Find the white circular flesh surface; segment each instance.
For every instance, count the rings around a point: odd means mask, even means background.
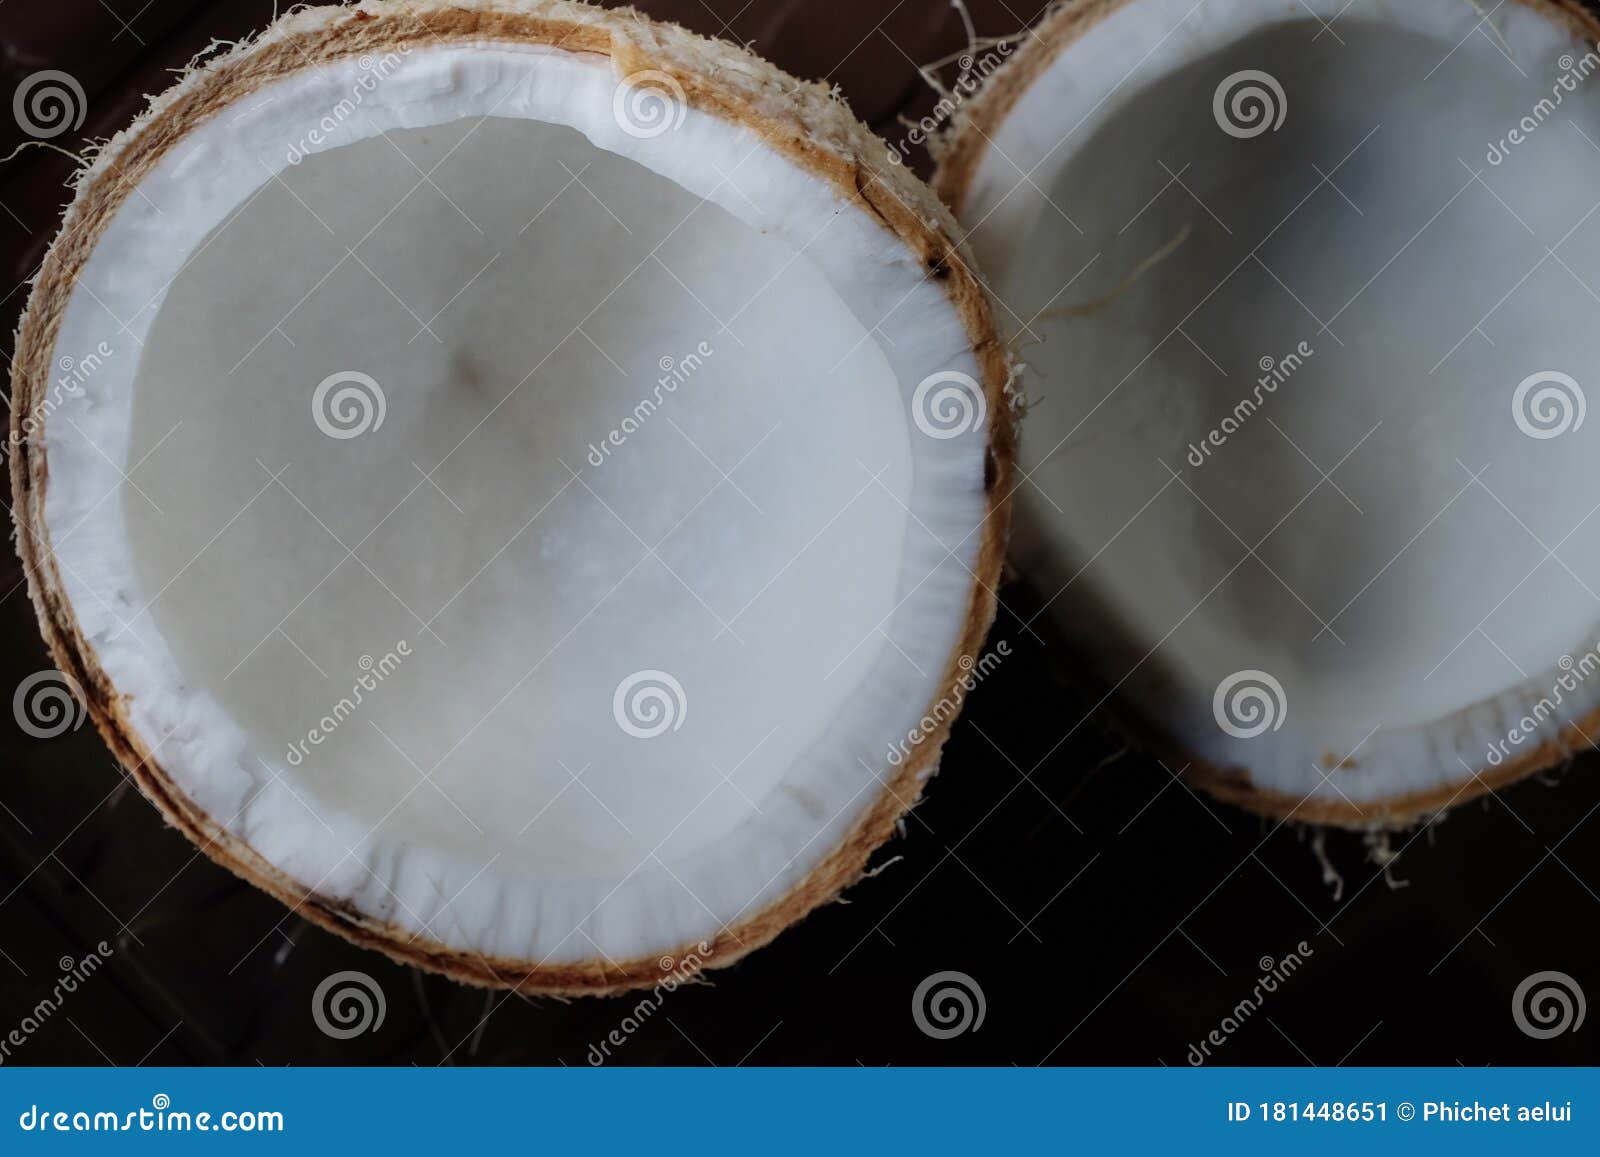
[[[140,357],[129,461],[142,464],[122,500],[149,613],[190,683],[212,694],[315,817],[331,809],[412,850],[442,849],[546,872],[619,878],[649,861],[678,862],[760,812],[799,754],[819,741],[881,651],[877,628],[897,605],[911,460],[896,380],[878,347],[810,262],[638,164],[595,149],[572,130],[524,120],[472,119],[378,137],[305,159],[214,232],[169,291]],[[353,371],[352,395],[315,397],[319,382]]]
[[[1254,2],[1214,6],[1246,27],[1198,59],[1169,60],[1214,12],[1183,28],[1185,4],[1134,3],[1066,52],[1057,69],[1082,75],[1118,36],[1157,45],[1146,69],[1103,66],[1127,82],[1090,117],[1089,95],[999,142],[1024,170],[1054,147],[1050,201],[1030,204],[1031,227],[977,245],[998,267],[1031,371],[1020,552],[1060,616],[1091,636],[1100,616],[1125,638],[1106,670],[1115,683],[1132,678],[1156,716],[1226,763],[1280,762],[1283,785],[1315,786],[1310,760],[1343,755],[1375,731],[1426,724],[1530,682],[1590,645],[1600,587],[1600,523],[1589,475],[1600,451],[1600,422],[1539,415],[1517,386],[1536,374],[1570,374],[1580,392],[1600,387],[1600,216],[1599,79],[1581,80],[1535,130],[1492,162],[1486,154],[1544,100],[1583,49],[1519,3],[1497,10],[1526,76],[1508,64],[1487,28],[1463,41],[1450,24],[1467,5],[1428,3],[1406,16],[1439,34],[1374,20],[1366,3],[1331,27]],[[1265,670],[1283,686],[1273,721],[1308,740],[1309,752],[1231,742],[1213,718],[1213,691],[1235,671]],[[1282,125],[1230,135],[1214,114],[1214,96],[1245,70],[1269,74],[1281,89]],[[992,160],[968,221],[976,222],[1018,178],[1010,163]],[[1128,275],[1165,248],[1170,251],[1108,303]]]
[[[242,98],[175,141],[118,206],[80,270],[51,354],[71,377],[47,398],[45,523],[73,620],[170,788],[281,874],[278,882],[469,953],[534,962],[646,960],[734,930],[812,876],[883,797],[887,770],[925,730],[972,604],[973,568],[986,523],[985,422],[930,426],[918,389],[980,374],[962,318],[918,255],[871,214],[743,129],[616,72],[610,60],[520,44],[439,44],[307,67]],[[119,141],[85,178],[106,182]]]

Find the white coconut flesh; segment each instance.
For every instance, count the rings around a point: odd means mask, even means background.
[[[714,936],[795,888],[882,793],[890,758],[941,692],[970,603],[984,495],[985,426],[929,438],[911,418],[913,391],[931,373],[981,376],[958,313],[907,245],[744,129],[694,109],[640,111],[604,59],[520,47],[478,45],[416,49],[374,86],[356,58],[305,70],[253,93],[185,138],[121,206],[71,296],[56,353],[113,350],[48,422],[47,527],[78,624],[168,778],[209,816],[299,885],[434,944],[531,963],[638,959]],[[328,116],[357,91],[359,111]]]
[[[1423,792],[1438,806],[1475,787],[1478,773],[1526,758],[1600,705],[1595,629],[1600,588],[1600,497],[1586,479],[1600,447],[1600,422],[1582,422],[1585,392],[1600,387],[1600,213],[1600,82],[1569,17],[1548,5],[1499,4],[1491,16],[1463,0],[1375,1],[1133,0],[1092,19],[987,133],[959,210],[1028,367],[1030,405],[1014,556],[1062,626],[1097,658],[1101,675],[1197,762],[1244,772],[1254,790],[1351,818],[1381,814],[1367,805]]]

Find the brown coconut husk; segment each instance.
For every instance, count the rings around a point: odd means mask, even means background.
[[[566,0],[370,0],[357,6],[309,8],[286,15],[256,37],[190,71],[97,153],[76,180],[76,195],[38,274],[19,332],[12,376],[12,434],[18,445],[11,464],[17,544],[45,640],[59,668],[83,688],[90,716],[118,760],[166,819],[216,862],[282,901],[291,911],[355,943],[470,984],[558,995],[601,994],[656,985],[692,960],[712,969],[732,964],[862,877],[872,852],[889,839],[933,772],[952,719],[930,730],[899,768],[885,768],[880,792],[854,826],[801,883],[774,903],[724,929],[704,949],[697,943],[623,962],[595,959],[563,964],[479,955],[369,916],[284,874],[187,797],[130,722],[128,707],[82,632],[56,566],[44,513],[50,468],[44,446],[27,438],[21,422],[49,389],[52,351],[76,279],[118,207],[186,132],[261,86],[308,67],[361,54],[474,42],[538,45],[608,58],[619,78],[648,68],[668,74],[681,86],[691,106],[752,130],[773,150],[831,185],[841,199],[872,214],[912,252],[957,308],[982,371],[990,419],[986,472],[988,508],[960,639],[948,659],[935,702],[960,702],[965,692],[963,659],[975,660],[994,617],[1012,489],[1016,412],[1011,387],[1012,368],[952,217],[927,187],[902,169],[882,163],[883,146],[825,86],[797,81],[746,50],[646,18],[631,9],[604,9]]]

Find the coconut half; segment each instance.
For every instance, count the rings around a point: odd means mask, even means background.
[[[857,878],[931,774],[993,613],[1013,450],[1007,360],[945,212],[822,87],[798,83],[746,52],[622,11],[529,2],[376,4],[303,10],[191,73],[94,158],[34,287],[15,358],[12,471],[20,548],[48,643],[122,763],[168,818],[213,858],[348,939],[475,983],[571,994],[645,985],[733,962]]]
[[[1020,474],[1014,562],[1047,599],[1049,614],[1192,779],[1244,806],[1302,820],[1357,825],[1402,823],[1491,789],[1589,746],[1600,722],[1600,520],[1588,474],[1600,447],[1600,423],[1584,421],[1587,392],[1600,387],[1600,76],[1596,22],[1573,3],[1349,0],[1085,0],[1054,8],[960,115],[935,184],[961,218],[1028,369],[1030,429]]]

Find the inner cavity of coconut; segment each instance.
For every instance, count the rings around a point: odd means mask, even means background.
[[[928,372],[977,373],[954,311],[899,242],[741,131],[691,111],[665,137],[626,131],[607,66],[557,54],[482,49],[416,52],[365,94],[361,112],[305,150],[306,118],[363,76],[355,61],[279,83],[190,143],[133,199],[90,262],[98,296],[75,295],[60,348],[104,334],[120,349],[51,432],[50,526],[76,613],[163,769],[210,814],[297,881],[445,942],[508,955],[633,957],[711,935],[803,877],[881,791],[888,758],[934,700],[961,622],[983,508],[981,430],[947,442],[919,434],[907,406]],[[164,273],[150,255],[169,245],[184,262]]]
[[[209,691],[259,748],[316,798],[379,820],[398,835],[594,871],[628,871],[658,847],[669,860],[718,839],[776,790],[789,767],[839,713],[883,646],[873,627],[893,609],[909,492],[910,452],[893,377],[879,349],[813,266],[669,181],[590,145],[570,129],[498,118],[401,131],[307,159],[219,229],[169,290],[140,358],[130,456],[148,461],[121,499],[150,616],[188,678]],[[359,705],[344,719],[353,682],[388,656]],[[399,195],[449,153],[437,176],[396,207]]]
[[[1579,74],[1600,63],[1546,12],[1506,3],[1491,20],[1460,0],[1405,5],[1310,4],[1318,19],[1288,19],[1283,5],[1249,2],[1204,5],[1138,0],[1093,26],[1020,101],[981,166],[962,213],[1008,307],[1031,377],[1017,556],[1065,628],[1101,654],[1105,674],[1203,758],[1251,769],[1258,784],[1302,794],[1338,765],[1337,787],[1355,797],[1420,787],[1485,766],[1492,744],[1591,647],[1600,588],[1600,520],[1586,475],[1600,448],[1600,422],[1580,422],[1600,361],[1600,213],[1600,81]],[[1600,698],[1597,678],[1560,694],[1547,735]]]

